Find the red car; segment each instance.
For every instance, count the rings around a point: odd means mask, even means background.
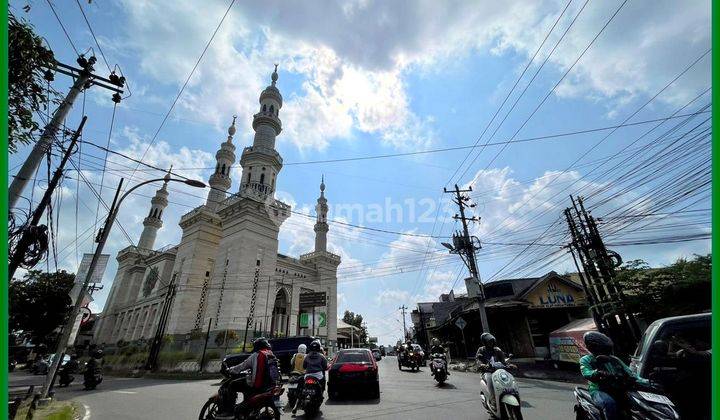
[[[331,399],[337,398],[340,394],[349,391],[353,393],[353,397],[360,393],[368,394],[372,398],[376,399],[380,397],[378,366],[370,350],[357,348],[359,349],[342,349],[334,357],[328,370],[328,394]]]

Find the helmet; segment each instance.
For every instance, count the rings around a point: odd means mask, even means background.
[[[408,339],[406,342],[407,345],[411,345],[412,344],[412,340]]]
[[[484,346],[494,348],[496,345],[496,338],[491,334],[486,332],[481,335],[481,341]]]
[[[303,354],[305,354],[307,350],[307,346],[304,344],[300,344],[298,347],[298,353]]]
[[[606,335],[602,333],[595,331],[590,331],[583,334],[583,339],[586,347],[590,353],[596,356],[603,355],[608,355],[612,354],[614,344],[612,340]]]
[[[91,357],[96,358],[94,359],[99,359],[103,357],[104,353],[102,349],[96,349],[91,353]]]
[[[265,337],[260,337],[253,341],[253,352],[256,352],[265,349],[271,349],[271,346],[267,339],[263,338]]]
[[[432,341],[431,340],[433,346],[438,346],[440,345],[440,341],[436,338],[433,338]]]
[[[309,351],[318,352],[322,351],[321,350],[321,345],[319,341],[317,340],[312,341],[309,346]]]

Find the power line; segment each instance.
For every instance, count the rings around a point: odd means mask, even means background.
[[[77,56],[80,56],[80,54],[61,20],[54,7],[52,4],[51,0],[46,0],[46,1],[60,26],[71,46]]]
[[[151,146],[153,145],[166,122],[195,72],[218,32],[233,6],[236,0],[231,0],[231,1],[220,21],[213,32],[210,38],[206,44],[202,52],[196,61],[192,69],[162,120],[161,123],[155,132],[143,154],[140,159],[141,161],[145,157]],[[129,176],[132,179],[134,172]]]

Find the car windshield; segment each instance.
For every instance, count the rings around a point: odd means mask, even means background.
[[[371,362],[367,352],[340,352],[338,355],[337,362],[342,363],[362,363]]]

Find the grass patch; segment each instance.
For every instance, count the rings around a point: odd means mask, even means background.
[[[76,403],[68,401],[58,401],[54,400],[49,405],[37,409],[34,413],[33,420],[74,420],[80,418],[80,411],[79,407]],[[25,419],[30,405],[22,405],[15,416],[16,419]]]

